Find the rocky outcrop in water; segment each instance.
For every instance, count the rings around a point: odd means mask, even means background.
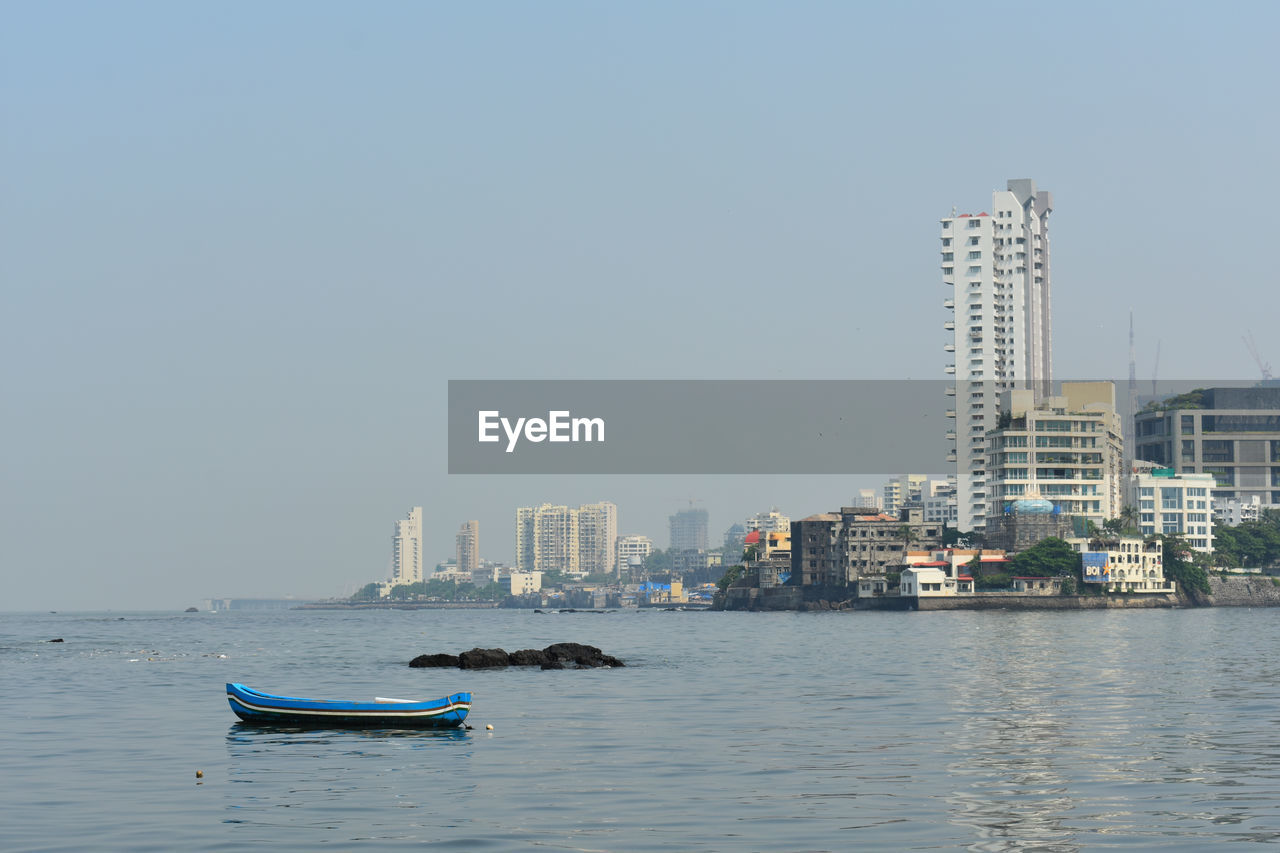
[[[619,659],[604,653],[597,647],[576,643],[556,643],[541,650],[525,649],[508,653],[500,648],[474,648],[456,655],[438,653],[418,655],[408,665],[415,668],[455,667],[463,669],[485,669],[512,666],[538,666],[544,669],[565,669],[570,663],[576,668],[621,667],[626,665]]]
[[[420,668],[447,667],[458,668],[460,663],[459,656],[447,654],[424,654],[416,657],[409,663],[409,667]]]

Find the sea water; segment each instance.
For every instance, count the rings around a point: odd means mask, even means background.
[[[0,848],[4,850],[213,851],[260,845],[276,849],[678,851],[967,849],[987,851],[1128,848],[1200,850],[1228,842],[1280,843],[1280,609],[778,614],[673,612],[537,613],[526,610],[32,614],[0,615],[0,657],[7,693],[0,723]],[[257,729],[237,722],[223,695],[227,680],[284,694],[330,698],[437,698],[460,690],[474,693],[471,730],[424,732]],[[410,669],[412,656],[480,647],[539,648],[558,641],[586,642],[626,661],[625,668],[562,671]]]

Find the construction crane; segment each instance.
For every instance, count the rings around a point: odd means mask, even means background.
[[[1263,381],[1268,382],[1273,379],[1273,375],[1271,371],[1271,365],[1263,360],[1257,348],[1251,330],[1246,335],[1242,337],[1251,355],[1260,369]]]
[[[1161,350],[1162,340],[1158,340],[1152,376],[1152,397],[1153,399],[1157,397],[1157,381],[1159,365]]]

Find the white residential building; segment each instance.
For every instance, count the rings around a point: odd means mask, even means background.
[[[1176,474],[1174,470],[1139,461],[1134,463],[1129,489],[1129,502],[1139,512],[1139,529],[1144,536],[1159,534],[1181,535],[1192,548],[1212,554],[1214,521],[1211,496],[1215,483],[1215,475],[1208,473]]]
[[[619,573],[641,567],[653,550],[653,544],[651,538],[641,535],[627,535],[618,538],[616,548],[616,572]]]
[[[1261,519],[1263,511],[1280,509],[1280,505],[1264,502],[1255,494],[1246,499],[1228,498],[1214,498],[1212,503],[1215,523],[1223,526],[1234,527],[1247,522],[1255,522]]]
[[[927,475],[919,474],[903,474],[886,481],[882,489],[882,498],[880,505],[883,512],[892,515],[896,515],[905,503],[921,504],[929,488],[929,481]]]
[[[791,519],[774,508],[767,512],[758,513],[746,520],[746,528],[747,532],[758,531],[762,533],[779,532],[786,532],[789,536],[791,525]]]
[[[883,505],[883,499],[882,494],[873,489],[864,488],[859,490],[857,498],[851,504],[855,506],[869,508],[882,509]]]
[[[991,213],[954,215],[941,220],[941,263],[943,282],[951,291],[943,304],[954,312],[944,326],[954,337],[944,348],[950,356],[945,372],[957,382],[947,390],[956,403],[948,412],[955,422],[945,437],[954,442],[958,526],[965,531],[983,529],[989,504],[986,433],[996,427],[999,413],[997,395],[1009,389],[1032,389],[1038,398],[1049,394],[1052,350],[1048,219],[1052,209],[1052,196],[1027,178],[1007,182],[1007,190],[993,192]]]
[[[422,558],[422,507],[413,507],[409,512],[406,519],[396,522],[392,545],[392,585],[410,584],[423,581]]]

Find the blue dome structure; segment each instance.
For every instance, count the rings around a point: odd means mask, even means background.
[[[1056,509],[1052,502],[1041,498],[1025,498],[1011,502],[1007,511],[1013,513],[1021,515],[1045,515],[1055,513]]]

